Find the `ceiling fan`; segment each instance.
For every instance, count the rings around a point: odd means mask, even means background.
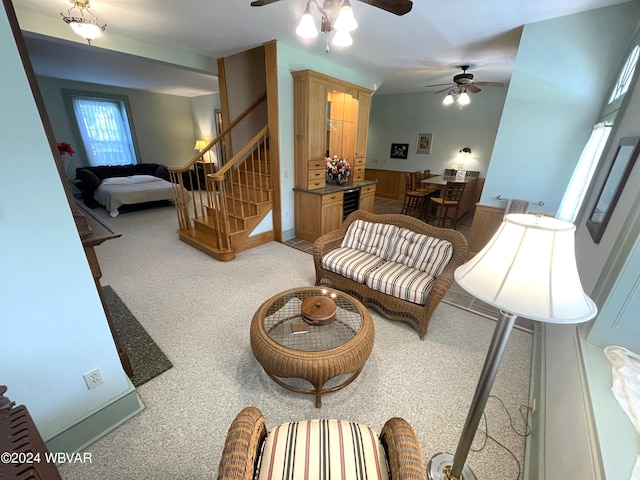
[[[426,85],[425,88],[438,87],[446,87],[433,93],[437,94],[452,88],[457,87],[459,93],[465,92],[474,93],[480,92],[482,90],[478,86],[489,87],[502,87],[505,85],[501,82],[483,82],[474,81],[474,75],[467,72],[469,65],[461,65],[462,73],[460,74],[454,75],[452,83],[442,84]]]
[[[405,14],[411,11],[413,3],[411,0],[359,0],[360,2],[368,4],[394,14],[400,16]],[[251,6],[256,7],[264,6],[281,0],[256,0],[251,2]],[[323,0],[323,9],[329,11],[332,9],[333,4],[338,4],[342,2],[335,0]]]

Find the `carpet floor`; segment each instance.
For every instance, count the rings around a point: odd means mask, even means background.
[[[441,451],[454,452],[496,323],[490,319],[444,303],[437,308],[424,341],[408,325],[389,321],[372,311],[375,327],[375,345],[359,377],[343,390],[323,396],[323,407],[315,408],[313,398],[283,389],[268,377],[253,356],[249,342],[249,327],[253,314],[264,301],[280,291],[297,286],[313,285],[315,275],[311,256],[275,241],[240,253],[233,262],[221,263],[177,240],[175,209],[159,208],[104,218],[123,236],[95,248],[103,273],[103,283],[112,287],[173,364],[172,368],[136,389],[146,409],[86,449],[92,455],[93,463],[60,466],[64,480],[121,479],[195,479],[215,478],[227,430],[236,413],[245,406],[254,405],[264,413],[269,428],[284,422],[317,418],[336,418],[368,424],[378,431],[389,417],[404,417],[416,430],[425,465],[431,456]],[[508,448],[509,452],[490,440],[481,450],[485,437],[479,430],[468,462],[479,478],[515,480],[521,476],[517,462],[523,463],[525,438],[511,428],[508,410],[519,433],[526,428],[517,411],[528,402],[532,334],[514,329],[492,391],[506,405],[506,412],[497,399],[490,399],[485,411],[490,434]]]
[[[128,355],[134,375],[131,379],[134,386],[138,387],[171,368],[172,364],[116,293],[110,286],[103,286],[104,297],[116,331],[124,349]]]

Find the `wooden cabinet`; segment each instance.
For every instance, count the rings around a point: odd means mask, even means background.
[[[325,233],[333,231],[340,227],[342,220],[343,192],[337,192],[323,195],[315,193],[309,193],[302,191],[295,191],[295,223],[296,237],[300,239],[312,242]]]
[[[295,188],[310,190],[325,188],[326,155],[337,155],[348,160],[352,167],[352,182],[364,181],[371,90],[309,70],[292,72],[294,84]]]
[[[341,158],[346,158],[352,167],[351,178],[354,187],[365,179],[366,150],[371,90],[309,70],[291,73],[294,79],[295,197],[295,229],[297,238],[312,242],[323,234],[338,229],[342,222],[344,194],[340,191],[332,191],[334,186],[326,187],[326,157],[336,155]],[[361,190],[360,208],[373,212],[375,185],[364,185]]]
[[[336,230],[341,226],[343,214],[343,193],[338,193],[322,196],[322,208],[320,226],[320,235]]]
[[[375,184],[362,187],[360,193],[360,200],[359,209],[374,213],[374,205],[375,201],[376,185]]]

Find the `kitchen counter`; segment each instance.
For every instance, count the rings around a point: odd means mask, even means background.
[[[375,180],[363,180],[363,181],[341,184],[343,185],[335,184],[328,184],[323,188],[311,190],[296,188],[292,189],[295,191],[304,192],[310,194],[321,195],[332,194],[338,192],[342,192],[356,188],[359,188],[370,185],[374,185],[378,182]]]

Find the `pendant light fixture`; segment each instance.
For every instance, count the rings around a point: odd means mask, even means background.
[[[467,105],[470,103],[470,99],[468,94],[464,88],[461,93],[459,95],[457,101],[458,105],[462,106]]]
[[[450,105],[454,103],[454,96],[457,97],[457,93],[452,90],[450,90],[446,97],[443,100],[443,105]]]
[[[91,45],[91,41],[100,36],[107,26],[98,22],[98,18],[90,10],[89,0],[70,0],[71,6],[66,15],[61,12],[63,19],[73,30],[76,33],[85,39]],[[85,12],[90,15],[86,17]],[[77,9],[77,12],[73,11]]]
[[[317,37],[318,33],[315,20],[312,14],[311,5],[314,5],[321,15],[321,26],[320,31],[329,35],[331,31],[336,31],[331,42],[334,46],[345,47],[352,45],[353,41],[350,33],[358,27],[357,21],[355,19],[351,5],[349,0],[324,0],[322,5],[316,0],[308,0],[305,10],[296,29],[296,34],[303,38],[309,39]],[[328,37],[326,51],[329,52]]]
[[[447,106],[452,104],[456,102],[460,108],[470,103],[470,98],[464,87],[460,87],[457,92],[453,90],[449,90],[448,94],[444,98],[442,103]]]

